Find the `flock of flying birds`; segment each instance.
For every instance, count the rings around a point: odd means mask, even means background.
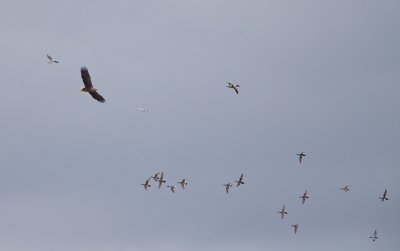
[[[141,184],[147,192],[149,187],[151,187],[150,181],[152,180],[156,183],[158,183],[158,188],[159,190],[166,181],[164,178],[164,172],[158,172],[145,180],[145,183]],[[244,180],[244,174],[242,173],[237,181],[233,181],[236,183],[236,187],[238,187],[245,184],[243,180]],[[287,213],[285,204],[283,204],[282,209],[276,213],[279,213],[282,221]],[[306,189],[305,192],[299,198],[301,199],[301,203],[304,205],[307,199],[309,199],[308,192]],[[225,187],[226,194],[228,194],[230,190],[234,185],[231,182],[221,185]],[[188,183],[185,177],[182,180],[178,182],[183,190],[184,190]],[[297,154],[299,159],[299,163],[301,164],[303,159],[306,156],[305,151]],[[386,188],[383,194],[379,199],[383,202],[388,199],[387,194],[387,190]],[[345,191],[346,193],[350,191],[350,185],[346,185],[338,189]],[[294,228],[293,229],[295,234],[298,232],[299,224],[297,223],[290,226]],[[378,238],[376,229],[373,234],[370,238],[375,242]],[[175,185],[168,185],[165,187],[169,187],[172,193],[175,193],[175,189],[176,189]]]
[[[287,213],[288,214],[286,210],[285,203],[280,211],[276,213],[278,213],[281,215],[281,219],[284,219],[284,217]],[[302,196],[298,197],[302,199],[302,203],[304,206],[305,200],[309,198],[307,190],[306,189]],[[383,203],[386,200],[388,200],[387,193],[387,189],[385,189],[383,194],[381,198],[380,196],[379,198]],[[306,155],[305,152],[302,152],[297,154],[299,159],[299,163],[301,164],[303,159]],[[338,189],[342,190],[347,193],[348,191],[349,193],[350,189],[349,187],[352,185],[345,185],[345,186]],[[372,237],[371,235],[370,238],[375,242],[378,238],[377,234],[377,230],[375,230]],[[295,223],[297,224],[291,225],[294,229],[294,233],[296,234],[298,230],[299,226],[299,224]]]
[[[87,68],[84,65],[81,69],[81,76],[85,87],[83,87],[80,91],[89,93],[94,99],[101,103],[106,102],[105,98],[101,96],[93,86],[89,72]],[[158,189],[160,189],[166,181],[164,178],[164,172],[158,172],[152,176],[151,176],[142,184],[146,192],[150,186],[151,187],[150,181],[152,180],[156,183],[158,183]],[[240,85],[229,82],[227,82],[227,87],[234,90],[238,94]],[[287,213],[285,204],[283,204],[282,209],[278,212],[282,220]],[[236,187],[245,184],[243,180],[244,176],[242,172],[239,178],[236,182]],[[302,198],[302,204],[304,204],[309,197],[307,190],[298,198]],[[181,187],[184,190],[188,183],[185,177],[182,180],[177,182]],[[227,194],[234,185],[230,182],[223,185]],[[306,156],[305,151],[297,154],[300,164],[302,163],[303,159]],[[47,54],[48,63],[51,64],[56,63],[60,62]],[[379,199],[383,202],[388,199],[387,194],[387,189],[385,189],[384,193]],[[377,230],[375,230],[372,236],[369,237],[375,242],[378,239]],[[171,184],[166,186],[166,187],[170,188],[171,192],[175,194],[176,186]],[[350,185],[346,185],[339,190],[342,190],[346,193],[350,191]],[[298,223],[291,225],[296,235],[299,227]],[[141,107],[136,107],[137,110],[143,112],[148,112],[148,109]]]
[[[158,172],[152,176],[151,176],[147,179],[146,179],[145,183],[142,184],[145,190],[147,191],[149,187],[151,187],[150,181],[153,180],[154,180],[155,183],[158,183],[158,189],[160,189],[162,187],[163,183],[166,183],[166,181],[164,178],[164,172]],[[186,189],[185,188],[188,184],[186,178],[181,179],[183,180],[176,182],[180,184],[182,189]],[[175,185],[168,185],[165,187],[169,187],[172,193],[175,193],[175,189],[176,189]]]

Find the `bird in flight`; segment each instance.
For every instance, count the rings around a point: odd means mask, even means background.
[[[81,76],[84,83],[85,87],[80,90],[83,92],[87,92],[96,100],[102,103],[104,103],[106,100],[98,93],[96,88],[93,87],[89,73],[87,68],[85,67],[81,67]]]
[[[182,189],[186,189],[185,188],[188,184],[188,183],[184,177],[180,182],[176,182],[179,183],[181,185]]]
[[[374,242],[378,239],[377,232],[377,230],[375,230],[373,236],[370,236],[370,237],[373,241]]]
[[[53,58],[48,54],[47,55],[49,65],[50,64],[55,63],[59,63],[59,61],[58,61]]]
[[[297,234],[297,232],[299,225],[297,223],[293,225],[291,225],[294,229],[294,233]]]
[[[238,90],[238,89],[240,86],[241,85],[230,83],[232,82],[225,82],[228,84],[227,87],[230,88],[234,89],[237,94],[239,93]]]
[[[159,172],[158,172],[153,176],[150,177],[153,178],[154,181],[157,182],[158,182],[158,178],[159,180],[158,175],[161,173]]]
[[[173,194],[175,191],[175,186],[173,185],[167,185],[167,188],[168,186],[171,190]]]
[[[286,204],[284,204],[281,210],[282,211],[276,212],[281,214],[281,219],[284,219],[285,214],[289,214],[286,212],[285,205]]]
[[[229,193],[229,189],[233,186],[231,183],[226,183],[228,184],[223,184],[223,186],[225,186],[226,193]]]
[[[149,186],[150,188],[151,186],[149,183],[151,179],[151,177],[150,177],[147,179],[146,180],[144,184],[140,184],[143,185],[145,190],[147,191]]]
[[[148,109],[140,107],[136,107],[136,109],[142,112],[148,112]]]
[[[304,204],[307,198],[308,200],[309,196],[307,196],[308,194],[307,189],[303,194],[303,195],[298,198],[302,198],[302,204]]]
[[[301,165],[302,162],[303,157],[304,157],[307,155],[303,152],[297,154],[295,154],[299,156],[299,161]]]
[[[236,186],[238,187],[242,184],[244,184],[243,179],[243,173],[242,173],[238,181],[234,181],[238,184]]]
[[[158,180],[159,183],[158,188],[159,189],[163,186],[161,185],[167,181],[163,179],[164,175],[163,171],[162,173],[161,171],[161,175],[159,179]]]
[[[339,189],[342,190],[346,192],[346,193],[351,190],[348,188],[352,185],[347,185],[342,188]]]
[[[386,188],[382,197],[379,197],[379,200],[380,198],[382,202],[385,202],[383,201],[388,200],[387,195],[387,190]]]

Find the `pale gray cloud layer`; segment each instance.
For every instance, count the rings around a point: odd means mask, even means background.
[[[60,250],[240,250],[397,250],[400,219],[398,154],[400,150],[399,84],[400,50],[400,3],[395,1],[161,1],[5,1],[0,10],[2,37],[0,41],[1,90],[0,109],[1,122],[0,167],[0,250]],[[157,171],[164,171],[168,183],[175,183],[185,176],[189,181],[188,190],[173,194],[167,189],[144,191],[140,184]],[[79,90],[83,85],[78,68],[87,66],[95,85],[108,101],[101,105]],[[235,181],[243,171],[246,185],[226,195],[222,184]],[[226,80],[240,84],[239,96],[225,86]],[[57,65],[47,65],[46,52],[62,62]],[[285,202],[289,213],[282,221],[277,213]],[[302,206],[299,197],[306,188],[311,198]],[[307,154],[301,167],[295,154],[303,150]],[[378,200],[387,187],[390,200],[382,203]],[[368,238],[377,228],[380,239],[374,243]],[[299,233],[294,235],[290,224],[300,223]],[[351,183],[351,191],[346,194],[338,188]],[[137,111],[138,106],[148,108],[148,114]]]

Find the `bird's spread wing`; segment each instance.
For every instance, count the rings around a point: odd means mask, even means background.
[[[235,91],[238,95],[238,90],[236,86],[232,85],[232,87]]]
[[[81,67],[81,76],[84,83],[85,87],[89,88],[93,88],[92,81],[91,83],[91,78],[89,74],[88,69],[85,67]],[[94,95],[90,94],[94,97],[93,98],[97,99]],[[103,98],[99,95],[102,98],[100,99],[105,99]]]
[[[385,198],[387,194],[387,190],[385,189],[383,196],[383,198]]]
[[[53,58],[48,54],[47,53],[47,58],[51,61],[53,61]]]
[[[104,103],[106,100],[96,91],[92,92],[89,92],[89,93],[93,98],[102,103]]]

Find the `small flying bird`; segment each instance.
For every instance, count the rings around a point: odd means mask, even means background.
[[[377,230],[375,230],[373,236],[370,236],[370,239],[371,237],[374,243],[378,238],[377,234]]]
[[[385,189],[383,196],[384,197],[379,197],[380,200],[381,198],[381,202],[385,202],[383,201],[388,200],[387,195],[387,189]]]
[[[302,204],[304,204],[307,198],[308,200],[309,196],[307,196],[308,194],[307,189],[303,194],[303,195],[298,198],[302,198]]]
[[[176,182],[179,183],[181,185],[182,189],[186,189],[185,188],[188,184],[188,183],[184,177],[180,182]]]
[[[153,178],[154,181],[157,182],[158,182],[158,178],[159,180],[158,175],[161,173],[159,172],[158,172],[153,176],[150,177]]]
[[[174,194],[175,191],[175,186],[173,185],[167,185],[167,187],[169,187]]]
[[[228,194],[229,193],[229,189],[233,186],[231,183],[226,183],[228,184],[223,184],[223,186],[225,186],[226,193]]]
[[[151,179],[151,177],[150,177],[147,179],[146,180],[144,184],[140,184],[143,185],[145,190],[147,191],[149,186],[150,188],[151,186],[149,183]]]
[[[229,82],[225,82],[228,84],[227,87],[230,88],[234,89],[237,94],[238,94],[238,89],[240,86],[241,85],[231,83]]]
[[[346,192],[346,193],[351,190],[348,188],[352,185],[347,185],[342,188],[339,189],[342,190]]]
[[[238,184],[236,186],[238,187],[242,184],[244,184],[243,179],[243,173],[242,173],[238,181],[234,181]]]
[[[144,112],[148,112],[148,109],[140,107],[136,107],[137,110]]]
[[[58,63],[60,62],[54,59],[48,54],[47,55],[49,65],[50,64],[54,63]]]
[[[164,175],[164,174],[162,171],[160,178],[158,180],[159,183],[158,188],[159,189],[163,186],[161,185],[167,181],[163,179]]]
[[[307,155],[303,152],[297,154],[295,154],[299,156],[299,161],[301,165],[302,162],[303,157],[304,157]]]
[[[297,234],[297,232],[299,225],[297,223],[293,225],[291,225],[294,229],[294,233]]]
[[[284,204],[281,210],[282,211],[276,212],[281,214],[281,219],[284,219],[285,214],[289,214],[286,212],[285,205],[286,204]]]
[[[81,67],[81,76],[84,83],[85,87],[80,90],[83,92],[87,92],[96,100],[102,103],[104,103],[106,100],[98,93],[96,88],[93,87],[89,73],[87,68],[85,67]]]

